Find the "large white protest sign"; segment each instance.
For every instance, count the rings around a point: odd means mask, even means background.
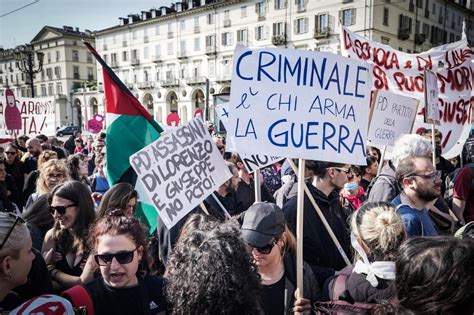
[[[425,106],[424,119],[425,123],[440,125],[440,119],[438,102],[439,94],[438,82],[436,74],[432,71],[426,69],[424,72],[425,81],[424,90],[425,102]]]
[[[404,134],[411,133],[416,115],[419,102],[418,100],[381,90],[376,92],[371,112],[370,125],[367,137],[369,144],[373,146],[393,146],[395,141]]]
[[[157,210],[167,228],[171,228],[182,218],[227,180],[232,176],[218,149],[212,140],[205,125],[200,118],[194,118],[185,125],[173,130],[130,157],[130,163],[137,174],[151,203]]]
[[[260,154],[346,163],[365,164],[365,141],[367,130],[372,70],[369,64],[332,54],[289,49],[273,49],[269,48],[253,49],[238,46],[235,50],[230,105],[229,126],[228,133],[234,137],[239,152],[249,154]]]
[[[27,135],[33,137],[39,134],[54,135],[56,126],[55,121],[55,104],[54,97],[30,98],[16,97],[8,94],[6,98],[0,98],[0,138],[9,138],[21,135]],[[14,121],[15,129],[12,129],[9,125],[9,120]]]
[[[432,70],[436,73],[439,89],[439,96],[438,101],[441,125],[437,128],[442,132],[443,137],[442,141],[443,153],[444,158],[451,158],[460,154],[464,143],[470,133],[471,109],[474,99],[473,80],[474,66],[471,61],[472,53],[465,38],[457,42],[433,48],[426,52],[415,54],[410,54],[398,51],[387,45],[379,44],[350,31],[342,26],[341,31],[341,52],[345,56],[373,64],[373,90],[384,90],[418,99],[423,106],[419,106],[418,114],[415,122],[414,129],[421,127],[430,128],[430,125],[424,124],[424,69]]]
[[[250,155],[246,154],[239,154],[239,155],[246,168],[248,172],[253,172],[259,169],[263,168],[276,162],[282,159],[281,157],[270,156],[253,154]],[[227,131],[228,125],[229,103],[225,102],[215,106],[215,110],[220,120],[226,129]],[[228,134],[226,138],[226,152],[239,152],[235,146],[235,141],[232,135]]]

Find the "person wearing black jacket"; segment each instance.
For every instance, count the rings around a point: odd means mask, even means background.
[[[312,195],[347,256],[350,256],[350,250],[349,227],[347,221],[351,211],[341,206],[339,195],[339,191],[348,180],[347,175],[350,171],[350,165],[344,164],[318,161],[314,163],[314,170],[315,178],[312,185],[307,185]],[[325,279],[333,274],[335,270],[340,270],[346,266],[345,262],[326,229],[308,197],[305,194],[304,201],[304,216],[303,237],[304,241],[303,246],[304,259],[312,268],[319,282],[324,283]],[[283,210],[288,226],[294,234],[296,231],[297,199],[298,198],[296,194],[284,205]],[[292,189],[297,189],[296,184]]]

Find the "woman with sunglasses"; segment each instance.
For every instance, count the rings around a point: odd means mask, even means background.
[[[164,283],[162,278],[145,274],[147,272],[141,268],[148,263],[146,236],[146,231],[137,218],[124,216],[120,210],[112,212],[98,220],[91,229],[90,236],[90,247],[95,252],[94,259],[100,269],[100,277],[87,284],[83,285],[91,299],[95,314],[112,314],[117,315],[124,314],[166,314],[167,304],[163,292]],[[76,287],[65,292],[65,296],[71,297],[78,291]],[[77,308],[86,305],[73,305]]]
[[[42,251],[46,262],[50,267],[53,283],[57,289],[63,289],[68,288],[76,284],[84,283],[92,278],[93,268],[93,263],[92,258],[88,259],[89,253],[89,249],[87,244],[88,234],[88,229],[95,219],[94,207],[89,188],[84,184],[77,181],[69,181],[54,188],[48,199],[49,207],[50,211],[54,218],[55,222],[53,228],[47,232],[44,241]]]
[[[0,303],[0,313],[12,310],[23,302],[18,295],[10,291],[11,290],[26,283],[28,279],[28,273],[32,265],[32,260],[34,259],[34,255],[31,250],[32,246],[31,238],[27,227],[22,218],[13,214],[0,212]]]
[[[247,244],[260,274],[263,288],[262,297],[262,308],[266,314],[289,314],[293,312],[308,313],[312,310],[312,304],[320,299],[320,287],[310,267],[305,262],[304,267],[304,279],[303,298],[296,299],[295,295],[296,283],[296,259],[294,255],[296,243],[294,237],[286,226],[283,212],[278,206],[272,203],[255,203],[245,213],[241,230],[243,239]]]
[[[24,183],[25,179],[23,169],[23,163],[20,159],[19,151],[17,145],[11,144],[6,147],[5,154],[5,167],[7,174],[11,175],[14,180],[18,193],[18,200],[14,201],[20,210],[22,209],[24,204],[22,190],[23,192]]]

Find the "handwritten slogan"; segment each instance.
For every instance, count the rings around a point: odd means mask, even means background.
[[[10,138],[15,136],[13,135],[26,135],[34,137],[39,134],[54,135],[56,126],[55,121],[55,104],[54,97],[32,98],[15,97],[12,99],[8,99],[0,98],[0,138]],[[12,107],[19,116],[21,129],[16,129],[8,128],[6,118],[6,116],[11,115]]]
[[[240,153],[280,156],[346,163],[365,164],[365,143],[367,128],[372,70],[371,65],[332,54],[286,49],[249,49],[238,45],[235,52],[230,104],[229,125],[228,131],[235,139],[235,143]]]
[[[185,125],[171,131],[154,142],[130,157],[130,163],[141,181],[150,200],[169,229],[207,197],[212,192],[232,176],[219,151],[210,136],[201,118],[194,118]]]
[[[234,137],[229,133],[226,139],[226,151],[231,152],[235,152],[239,153],[239,155],[248,172],[254,172],[254,171],[275,163],[283,158],[280,157],[271,156],[252,154],[251,155],[245,154],[240,154],[238,149],[236,148],[235,143]],[[220,120],[226,129],[228,128],[229,104],[228,102],[216,105],[215,109],[218,116]]]
[[[430,123],[440,125],[440,119],[438,102],[439,96],[439,91],[437,77],[433,71],[429,70],[425,70],[424,76],[425,78],[425,104],[424,119],[425,123]]]
[[[376,92],[374,99],[374,103],[372,107],[369,131],[368,132],[367,139],[370,145],[381,146],[393,146],[395,141],[402,135],[411,133],[416,115],[419,102],[418,100],[381,90]]]
[[[473,56],[466,39],[453,43],[433,48],[426,52],[415,54],[403,53],[388,46],[373,42],[342,27],[340,40],[342,54],[351,58],[373,64],[373,90],[383,90],[418,99],[422,105],[418,111],[414,128],[422,127],[430,128],[430,126],[424,123],[425,102],[424,89],[424,73],[425,69],[433,71],[436,75],[439,92],[438,102],[440,123],[439,128],[443,135],[442,145],[444,157],[450,158],[460,154],[464,143],[468,136],[470,130],[471,112],[474,102],[473,84],[474,80],[474,66],[471,61]]]

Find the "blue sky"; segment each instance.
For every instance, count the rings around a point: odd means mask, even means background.
[[[79,27],[81,31],[88,29],[92,31],[106,28],[119,24],[118,18],[127,16],[132,13],[139,13],[146,10],[163,5],[170,5],[171,0],[157,0],[153,1],[147,0],[40,0],[34,4],[35,0],[0,0],[0,35],[0,46],[6,49],[13,48],[18,45],[30,42],[41,29],[45,25],[60,27],[64,25]],[[31,3],[33,4],[6,16],[1,16],[11,11]]]

